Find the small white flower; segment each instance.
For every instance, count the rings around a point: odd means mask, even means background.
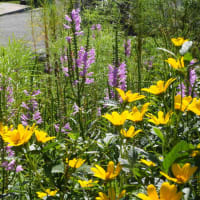
[[[184,55],[186,52],[187,54],[187,52],[191,47],[193,43],[192,41],[188,41],[184,42],[180,50],[179,51],[181,55]]]

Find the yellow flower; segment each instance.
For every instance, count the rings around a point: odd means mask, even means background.
[[[93,187],[94,185],[95,184],[99,182],[97,181],[90,180],[86,181],[78,180],[78,181],[82,188]]]
[[[164,60],[169,64],[170,64],[172,68],[177,69],[185,68],[184,67],[184,57],[180,57],[182,58],[177,60],[177,61],[173,58],[168,58],[168,60]]]
[[[182,97],[181,99],[181,95],[177,95],[176,97],[175,95],[174,104],[175,109],[182,110],[180,111],[184,112],[192,100],[192,97],[190,96]]]
[[[200,115],[200,100],[198,100],[195,98],[193,98],[193,100],[191,104],[189,105],[188,106],[187,110],[190,111],[194,112],[195,114]]]
[[[41,192],[36,192],[38,197],[42,199],[44,199],[42,198],[47,196],[47,193]]]
[[[82,166],[85,161],[86,160],[84,160],[80,158],[76,159],[75,157],[73,160],[68,160],[68,158],[66,158],[66,164],[67,162],[69,166],[73,168],[78,168]]]
[[[50,189],[46,189],[45,191],[48,195],[49,196],[55,196],[58,191],[58,190],[51,191]]]
[[[167,179],[179,184],[183,184],[187,182],[192,175],[194,174],[197,169],[196,165],[195,167],[191,167],[190,164],[190,163],[183,164],[185,165],[182,167],[180,167],[180,165],[176,163],[172,165],[172,169],[173,175],[176,177],[174,178],[170,177],[166,174],[164,172],[160,172],[160,174],[166,177]]]
[[[55,138],[57,137],[48,137],[46,132],[39,130],[35,130],[35,135],[38,142],[46,143],[46,142]]]
[[[50,189],[46,189],[45,192],[36,192],[39,198],[43,199],[44,197],[49,196],[55,196],[58,190],[51,191]]]
[[[116,88],[117,91],[124,102],[130,102],[128,103],[135,101],[145,98],[145,96],[143,95],[138,94],[140,93],[132,93],[130,90],[125,93],[124,91],[119,88]]]
[[[192,156],[193,157],[200,156],[200,151],[199,150],[196,150],[192,151],[191,157]],[[200,144],[198,144],[196,148],[199,149],[200,149]]]
[[[149,103],[145,103],[142,108],[141,111],[141,113],[135,105],[132,109],[132,113],[131,111],[127,117],[127,119],[132,121],[135,122],[142,121],[143,119],[144,114],[148,111],[148,106],[151,104]]]
[[[167,89],[172,82],[176,80],[176,78],[170,78],[164,85],[164,81],[160,80],[157,82],[157,85],[153,85],[149,87],[151,88],[144,88],[140,90],[145,91],[156,95],[166,92]]]
[[[140,162],[148,166],[149,167],[153,167],[157,165],[154,163],[155,162],[144,160],[145,159],[141,159]]]
[[[177,189],[176,185],[170,185],[168,182],[164,182],[161,187],[160,192],[160,199],[158,196],[155,186],[151,184],[152,185],[148,185],[147,190],[147,192],[148,196],[142,193],[140,193],[137,195],[140,199],[145,200],[180,200],[182,196],[182,192],[178,192],[177,194]]]
[[[8,128],[7,126],[3,127],[3,131],[0,133],[4,142],[10,143],[7,145],[10,146],[18,146],[22,145],[27,142],[28,142],[32,135],[34,131],[34,125],[31,127],[27,126],[25,127],[21,124],[19,124],[17,129]],[[2,128],[1,129],[2,131]]]
[[[94,176],[104,180],[108,180],[113,179],[120,173],[121,169],[121,166],[118,162],[116,169],[114,166],[114,162],[111,161],[108,163],[107,170],[106,172],[101,166],[97,165],[94,166],[96,167],[92,167],[91,170],[93,173],[94,171]]]
[[[129,113],[128,111],[125,111],[121,114],[120,114],[116,112],[112,112],[112,113],[111,115],[107,113],[106,114],[101,117],[103,117],[110,121],[113,125],[118,126],[120,126],[124,124],[126,120]]]
[[[184,38],[180,37],[176,38],[171,38],[172,43],[176,46],[182,46],[183,43],[189,40],[184,40]]]
[[[132,138],[138,134],[140,132],[142,132],[142,130],[140,129],[136,131],[135,132],[135,127],[133,126],[131,126],[128,131],[127,131],[123,129],[121,129],[120,133],[124,136],[128,138]]]
[[[158,117],[154,116],[154,115],[149,113],[145,115],[150,118],[152,118],[147,121],[154,123],[156,125],[158,125],[163,124],[163,125],[168,123],[169,121],[170,116],[171,112],[168,112],[165,116],[164,118],[164,113],[161,111],[158,112]]]
[[[118,197],[116,199],[116,194],[114,189],[113,188],[109,188],[108,191],[108,196],[105,194],[101,192],[99,192],[99,197],[96,197],[96,200],[119,200],[125,196],[126,190],[124,190],[120,193]]]

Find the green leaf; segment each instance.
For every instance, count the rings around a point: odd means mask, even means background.
[[[191,54],[192,53],[187,52],[184,56],[184,60],[187,61],[191,61],[193,58]]]
[[[186,142],[185,141],[181,141],[175,145],[172,149],[166,156],[163,162],[163,169],[165,173],[167,173],[170,167],[177,158],[184,156],[184,151],[188,151],[190,149],[190,145]]]
[[[163,134],[162,133],[159,128],[154,127],[153,130],[154,133],[160,138],[163,143],[165,143],[165,139]]]
[[[79,136],[79,133],[69,133],[66,135],[70,137],[70,139],[75,140],[77,140]]]
[[[43,153],[47,152],[49,149],[55,149],[53,148],[59,144],[56,142],[50,142],[47,144],[46,145],[42,150]]]
[[[64,173],[64,164],[62,163],[59,164],[52,167],[51,173]]]

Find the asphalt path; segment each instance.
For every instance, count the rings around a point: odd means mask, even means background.
[[[31,46],[34,50],[34,41],[36,41],[36,47],[38,51],[39,51],[44,48],[44,44],[43,33],[41,18],[41,10],[37,9],[35,10],[30,10],[18,13],[1,16],[0,17],[0,46],[4,46],[8,45],[9,41],[17,40],[21,40],[22,41],[29,46]],[[31,15],[32,17],[33,20],[31,20]],[[33,23],[30,22],[33,21]]]

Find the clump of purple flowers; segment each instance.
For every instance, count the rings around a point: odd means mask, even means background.
[[[6,154],[5,158],[6,160],[2,162],[1,166],[5,168],[5,170],[10,171],[14,171],[18,172],[23,171],[23,169],[21,165],[18,165],[16,164],[15,153],[12,149],[12,146],[6,146],[5,148],[7,156]]]
[[[188,79],[189,83],[189,88],[188,95],[195,97],[196,95],[195,91],[194,90],[195,84],[197,77],[195,69],[190,68],[189,71],[189,78],[188,76],[189,80]],[[178,86],[178,89],[181,90],[177,93],[180,94],[183,96],[187,96],[186,95],[187,88],[184,83],[180,83],[182,84]],[[195,62],[192,60],[190,63],[190,65],[194,64]]]
[[[57,132],[61,131],[61,132],[66,134],[70,132],[68,131],[71,131],[72,130],[70,126],[69,122],[67,123],[62,127],[60,127],[60,124],[54,124],[54,127],[56,131]]]
[[[101,24],[93,24],[91,28],[91,30],[94,30],[101,31],[102,27],[101,28]]]
[[[74,60],[73,58],[74,64],[72,67],[73,72],[71,72],[71,74],[75,74],[75,68],[78,67],[79,75],[79,79],[80,77],[83,79],[79,80],[75,79],[73,81],[74,85],[77,85],[79,81],[84,81],[85,84],[90,84],[94,82],[94,78],[91,78],[91,77],[93,74],[93,72],[89,72],[89,69],[91,66],[95,61],[95,49],[91,49],[87,52],[84,47],[80,47],[80,49],[78,52],[78,56],[76,60],[75,61],[75,57]],[[69,68],[66,66],[67,56],[63,56],[59,59],[61,60],[62,68],[63,71],[66,77],[69,77]]]
[[[5,104],[7,110],[9,113],[8,120],[10,120],[14,117],[16,109],[16,108],[13,107],[13,104],[15,100],[14,97],[13,90],[12,79],[9,77],[3,76],[0,72],[0,93],[1,93],[5,96],[1,96],[5,99],[6,106]]]
[[[21,115],[21,123],[25,126],[26,126],[33,123],[40,124],[42,123],[42,118],[39,109],[38,103],[35,97],[41,93],[40,90],[36,90],[29,94],[27,90],[24,90],[24,92],[29,99],[27,102],[28,103],[22,102],[21,107],[23,107],[25,111],[26,112]]]
[[[124,49],[124,52],[126,57],[130,57],[131,53],[131,40],[129,39],[127,40],[125,40],[123,45]]]
[[[75,33],[75,35],[83,35],[83,31],[81,31],[81,26],[80,28],[81,20],[80,13],[80,9],[73,9],[71,13],[71,16],[67,15],[65,15],[65,18],[68,23],[68,25],[66,24],[64,24],[64,28],[66,29],[70,29],[73,28]]]
[[[80,77],[85,78],[85,84],[90,84],[94,82],[94,79],[93,78],[89,78],[93,75],[93,72],[88,72],[88,70],[95,61],[95,49],[92,49],[87,52],[84,47],[80,47],[80,50],[78,52],[78,59],[76,61],[77,67],[78,67],[80,71],[79,72]]]
[[[91,28],[91,29],[93,32],[93,33],[92,37],[95,38],[95,34],[96,30],[98,32],[100,32],[102,28],[101,25],[102,24],[93,24]]]
[[[119,88],[123,90],[126,90],[127,86],[127,80],[126,82],[127,74],[126,66],[125,62],[122,63],[118,66],[120,67],[118,67],[111,65],[107,66],[109,67],[108,78],[108,85],[111,87],[109,96],[111,96],[111,98],[114,98],[115,96],[114,92],[112,88]]]

